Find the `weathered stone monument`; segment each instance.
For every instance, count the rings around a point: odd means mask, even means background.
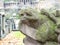
[[[20,19],[19,25],[19,29],[22,33],[26,35],[26,38],[24,38],[24,44],[27,45],[60,45],[60,16],[59,12],[60,12],[59,10],[56,10],[54,14],[52,13],[47,12],[45,9],[40,10],[40,12],[36,11],[38,10],[30,9],[23,9],[25,10],[21,10],[20,13],[21,18]],[[58,14],[57,15],[57,13],[58,13]]]
[[[4,38],[6,34],[5,31],[6,33],[5,28],[5,15],[4,14],[0,14],[0,39]]]
[[[13,27],[11,26],[15,26],[13,24],[13,20],[12,19],[8,19],[7,21],[6,16],[5,14],[0,14],[0,40],[1,40],[5,37],[7,37],[5,36],[13,30]]]

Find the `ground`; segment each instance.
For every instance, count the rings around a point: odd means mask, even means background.
[[[4,39],[0,40],[0,45],[24,45],[23,42],[23,38],[26,37],[22,34],[20,33],[22,32],[16,31],[12,31],[11,33],[7,35]]]

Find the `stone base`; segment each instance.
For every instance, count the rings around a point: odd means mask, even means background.
[[[30,37],[26,37],[24,40],[24,44],[27,45],[42,45],[40,43],[35,40],[31,39]]]

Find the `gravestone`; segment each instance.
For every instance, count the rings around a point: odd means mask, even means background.
[[[5,15],[0,14],[0,39],[4,38],[6,34],[5,27]]]

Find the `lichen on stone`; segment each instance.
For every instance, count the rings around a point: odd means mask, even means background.
[[[45,41],[50,39],[51,40],[55,40],[57,36],[57,34],[55,34],[56,25],[55,25],[53,21],[52,21],[47,18],[48,20],[43,23],[43,24],[39,26],[36,32],[36,36],[37,40],[44,42]],[[43,21],[43,20],[42,19],[42,21]]]

